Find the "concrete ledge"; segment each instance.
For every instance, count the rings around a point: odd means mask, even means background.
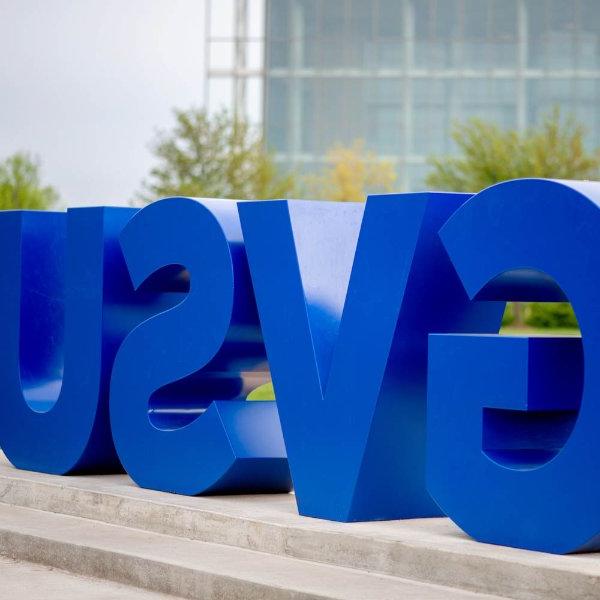
[[[13,600],[129,600],[173,600],[172,596],[158,593],[95,578],[85,577],[43,565],[14,560],[0,555],[0,587],[2,598]]]
[[[475,543],[469,539],[446,519],[431,519],[369,523],[340,524],[297,516],[293,495],[240,496],[192,498],[139,489],[126,475],[110,476],[59,477],[19,471],[2,461],[0,465],[0,502],[16,507],[24,507],[160,534],[244,550],[253,550],[276,557],[318,562],[337,567],[377,573],[388,576],[518,599],[572,599],[600,597],[600,555],[555,556]],[[40,560],[21,555],[26,560]],[[150,588],[175,593],[160,588]]]
[[[5,505],[0,510],[0,547],[10,558],[25,559],[83,575],[98,577],[180,597],[203,600],[393,600],[400,598],[424,600],[493,600],[494,597],[350,569],[262,553],[230,546],[214,544],[152,533],[75,517]]]

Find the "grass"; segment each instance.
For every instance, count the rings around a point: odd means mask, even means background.
[[[534,336],[548,337],[571,336],[579,336],[580,333],[579,329],[573,328],[539,328],[529,327],[517,328],[509,326],[501,328],[500,333],[502,335],[511,335]]]
[[[247,400],[258,400],[262,401],[267,400],[275,400],[273,385],[271,381],[256,388],[248,395]]]

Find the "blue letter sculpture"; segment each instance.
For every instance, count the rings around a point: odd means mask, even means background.
[[[343,521],[423,517],[445,513],[472,537],[485,542],[559,553],[600,550],[600,483],[595,476],[600,464],[600,368],[600,282],[600,251],[594,248],[600,232],[600,183],[528,179],[502,183],[476,194],[431,193],[372,196],[365,205],[297,201],[241,202],[171,198],[141,209],[81,208],[66,212],[0,211],[0,445],[15,467],[58,474],[113,471],[123,468],[143,487],[185,494],[289,491],[292,474],[300,514]],[[506,300],[562,301],[568,298],[576,310],[583,338],[536,338],[496,336]],[[272,376],[278,402],[247,402],[247,394]]]
[[[432,193],[370,197],[365,205],[287,201],[240,203],[239,208],[246,245],[300,514],[343,521],[421,517],[441,514],[425,489],[425,435],[427,334],[431,331],[498,331],[502,309],[500,304],[470,302],[436,235],[441,226],[469,195]]]
[[[564,300],[564,294],[550,283],[555,280],[572,303],[581,326],[582,338],[507,338],[496,336],[435,335],[430,338],[428,420],[428,488],[440,507],[464,530],[479,541],[558,553],[600,549],[600,480],[597,476],[600,459],[600,309],[600,249],[596,249],[600,230],[600,183],[518,180],[491,186],[467,202],[441,230],[441,238],[471,299]],[[534,272],[545,274],[536,279]]]
[[[0,212],[0,443],[9,460],[19,468],[58,474],[86,471],[100,472],[120,469],[110,431],[108,413],[108,384],[114,355],[130,324],[135,311],[124,311],[122,305],[130,296],[132,291],[118,246],[117,237],[123,226],[136,211],[122,208],[81,208],[62,213],[26,211]]]
[[[141,210],[127,226],[121,236],[121,245],[134,286],[141,289],[148,286],[159,291],[173,286],[173,280],[189,278],[189,291],[177,305],[142,322],[125,339],[115,360],[111,386],[110,413],[116,447],[124,468],[140,486],[190,495],[202,493],[288,491],[291,484],[275,402],[249,402],[244,399],[252,386],[268,381],[269,374],[242,240],[236,203],[229,201],[203,201],[204,205],[191,199],[175,198],[157,202]]]

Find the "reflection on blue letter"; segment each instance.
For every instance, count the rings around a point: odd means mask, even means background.
[[[494,336],[435,335],[430,340],[428,419],[428,489],[441,507],[460,527],[479,541],[558,553],[600,549],[600,480],[597,475],[600,458],[600,368],[600,282],[600,250],[597,246],[600,229],[600,183],[537,180],[517,180],[490,187],[467,202],[441,230],[441,238],[470,298],[502,300],[560,300],[569,297],[578,318],[583,338],[509,338]],[[553,280],[561,286],[562,292],[547,283]]]
[[[141,210],[125,229],[121,237],[121,245],[135,288],[160,291],[177,284],[190,288],[178,304],[140,324],[125,339],[116,357],[111,384],[110,413],[116,447],[123,465],[132,478],[143,487],[193,495],[206,492],[279,491],[289,490],[290,479],[275,402],[248,402],[244,399],[251,388],[268,380],[269,375],[241,235],[236,203],[229,201],[196,201],[180,197],[157,202]]]
[[[425,489],[425,421],[427,334],[431,331],[498,331],[502,306],[497,303],[470,303],[436,235],[443,222],[470,196],[463,194],[422,194],[370,197],[366,205],[283,201],[239,204],[242,225],[298,504],[301,514],[343,521],[420,517],[441,514]]]

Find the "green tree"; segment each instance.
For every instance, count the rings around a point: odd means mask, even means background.
[[[496,125],[479,119],[473,119],[455,126],[451,135],[458,149],[458,156],[434,157],[430,159],[431,170],[425,180],[430,188],[452,191],[475,192],[504,180],[527,177],[567,179],[598,179],[600,175],[600,150],[588,151],[585,145],[585,128],[572,117],[562,118],[559,109],[555,108],[542,120],[541,124],[522,133],[515,130],[503,130]],[[547,327],[572,327],[576,320],[570,306],[551,303],[525,305],[515,302],[508,308],[505,321],[522,328],[525,324]]]
[[[51,186],[42,186],[40,175],[40,164],[38,159],[24,152],[19,152],[10,156],[0,163],[0,210],[19,209],[46,209],[58,201],[58,194]]]
[[[451,135],[458,149],[458,156],[434,157],[428,161],[432,168],[425,180],[430,188],[451,191],[476,192],[495,183],[509,179],[532,177],[568,179],[597,179],[600,173],[600,152],[585,150],[585,128],[571,117],[561,118],[560,109],[555,109],[543,119],[540,125],[522,133],[515,130],[503,130],[496,125],[479,119],[473,119],[455,126]]]
[[[181,110],[176,109],[174,113],[176,123],[171,131],[159,133],[151,148],[159,163],[150,172],[149,180],[143,183],[142,200],[149,202],[161,197],[176,195],[241,199],[285,198],[291,194],[295,186],[293,175],[280,175],[270,154],[265,150],[263,140],[258,130],[247,123],[233,118],[225,110],[213,116],[201,109]]]
[[[568,303],[560,302],[549,302],[545,303],[535,302],[528,303],[526,320],[529,325],[540,328],[565,329],[575,330],[578,329],[578,323],[573,311]]]
[[[345,201],[364,201],[368,193],[380,193],[393,191],[393,186],[396,179],[396,175],[392,162],[378,159],[374,153],[366,150],[362,140],[356,140],[351,146],[334,145],[327,154],[325,166],[319,174],[309,175],[305,178],[306,191],[308,196],[324,200]]]

